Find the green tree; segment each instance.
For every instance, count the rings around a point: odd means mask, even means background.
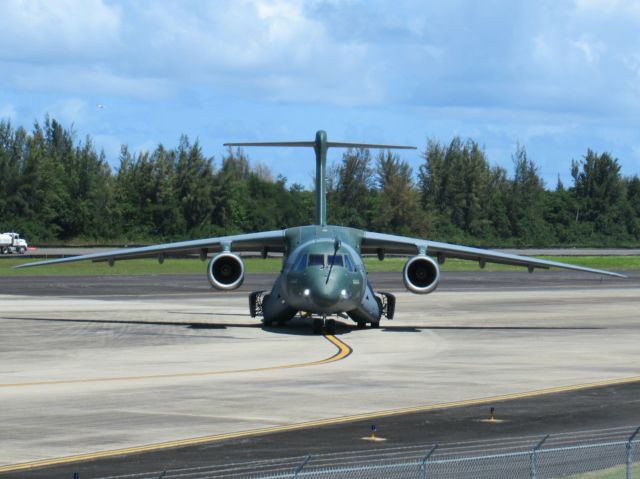
[[[420,235],[425,233],[427,228],[425,217],[420,206],[420,195],[414,186],[412,178],[412,170],[408,163],[389,151],[379,153],[377,160],[376,175],[379,194],[378,208],[373,218],[373,225],[375,229],[389,230],[396,233]]]
[[[208,158],[203,155],[200,145],[197,141],[192,145],[187,136],[182,135],[177,150],[177,160],[175,166],[175,192],[180,215],[184,223],[185,232],[192,235],[209,233],[209,223],[214,206],[212,196],[212,191],[214,180],[213,158]]]
[[[360,228],[366,227],[371,221],[372,198],[371,191],[374,183],[370,151],[362,148],[354,149],[349,148],[342,156],[342,162],[337,172],[337,181],[334,192],[331,197],[333,200],[329,206],[330,221],[337,224]]]
[[[576,222],[582,225],[581,236],[590,235],[595,242],[599,238],[610,237],[620,239],[624,239],[627,235],[623,213],[629,209],[627,203],[618,161],[608,153],[599,154],[589,149],[583,160],[579,162],[573,160],[571,172],[574,182],[573,192],[576,200]]]
[[[477,238],[486,236],[491,229],[491,225],[485,207],[487,203],[490,181],[490,169],[484,153],[476,142],[469,140],[463,143],[459,137],[455,137],[446,149],[434,142],[429,142],[425,155],[425,163],[420,172],[420,187],[422,202],[425,207],[436,207],[436,232],[452,240],[462,240],[470,236]]]
[[[544,184],[538,173],[538,169],[534,162],[528,158],[525,148],[518,145],[515,153],[512,158],[514,166],[514,176],[508,204],[508,212],[512,229],[512,235],[519,245],[542,245],[554,242],[550,237],[550,231],[544,219],[543,213],[544,199]]]

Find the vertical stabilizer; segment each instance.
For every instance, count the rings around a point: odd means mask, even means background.
[[[328,148],[327,143],[327,136],[325,131],[320,130],[316,132],[314,147],[316,158],[316,173],[315,178],[316,200],[316,224],[324,227],[327,223],[327,201],[326,190],[327,186],[326,179],[326,168],[327,152]]]

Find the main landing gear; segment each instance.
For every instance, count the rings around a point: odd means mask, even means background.
[[[249,296],[249,305],[250,315],[253,319],[257,316],[263,316],[263,307],[264,291],[254,291]]]
[[[266,326],[272,326],[274,322],[281,326],[285,326],[291,318],[282,316],[275,316],[275,318],[265,319],[264,306],[265,301],[269,298],[270,294],[263,291],[254,291],[249,296],[249,304],[250,316],[253,318],[262,316],[263,320],[263,324]]]
[[[386,317],[387,319],[392,320],[394,317],[395,311],[396,299],[394,295],[388,292],[378,291],[379,297],[381,301],[381,315]]]

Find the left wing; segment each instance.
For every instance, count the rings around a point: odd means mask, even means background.
[[[210,252],[219,252],[228,247],[235,251],[255,251],[266,250],[274,252],[283,252],[285,243],[285,230],[276,230],[273,231],[235,235],[163,244],[143,247],[128,248],[99,253],[43,261],[23,264],[15,267],[22,268],[88,260],[99,262],[121,260],[148,257],[157,257],[162,261],[167,254],[193,252],[205,256]]]
[[[547,269],[553,267],[618,277],[627,278],[623,274],[602,270],[567,264],[559,262],[477,248],[413,238],[372,232],[365,232],[361,245],[361,252],[373,254],[381,251],[391,254],[405,254],[410,255],[417,254],[422,250],[426,254],[437,257],[441,264],[447,257],[478,261],[481,267],[487,262],[527,267],[531,273],[535,268]]]

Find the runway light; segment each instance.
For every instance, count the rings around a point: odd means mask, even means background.
[[[492,407],[490,409],[490,421],[495,421],[495,409],[496,408]]]
[[[310,288],[309,290],[308,288],[303,291],[303,295],[306,297],[310,296]]]

